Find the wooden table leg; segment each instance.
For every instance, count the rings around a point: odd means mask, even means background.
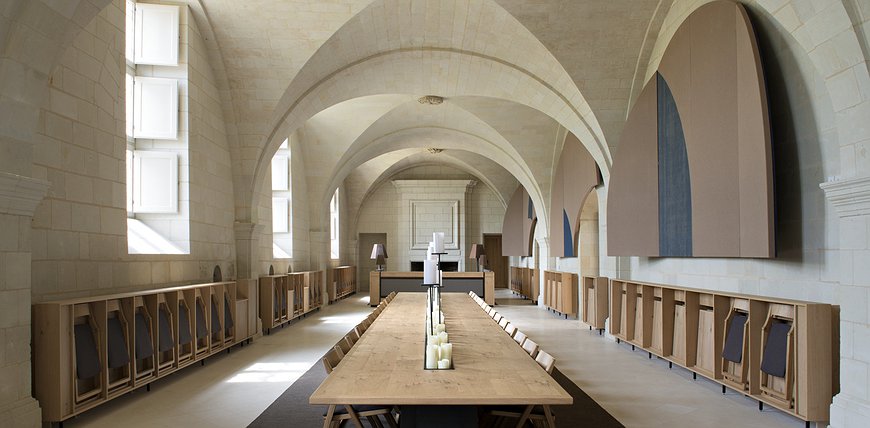
[[[332,424],[332,420],[336,406],[334,405],[329,405],[327,413],[324,419],[324,423],[323,428],[331,428]]]
[[[547,422],[549,428],[554,428],[556,427],[555,423],[555,419],[552,413],[549,405],[543,405],[543,408]]]
[[[522,428],[527,420],[529,419],[529,416],[534,406],[535,405],[529,405],[525,410],[516,426],[516,428]]]
[[[353,409],[351,405],[344,405],[348,413],[348,414],[354,422],[357,427],[360,428],[364,428],[364,427],[356,412]]]

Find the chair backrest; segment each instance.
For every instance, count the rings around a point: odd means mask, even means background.
[[[540,350],[535,358],[535,360],[547,373],[552,374],[553,369],[555,365],[555,359],[552,355],[542,350]]]
[[[323,358],[322,360],[327,373],[328,374],[332,372],[334,368],[338,365],[343,357],[340,350],[333,347]]]
[[[490,307],[487,309],[487,313],[491,316],[495,313],[497,312],[494,307]]]
[[[517,330],[513,336],[513,339],[522,347],[523,343],[527,338],[527,336],[523,333],[521,331]]]
[[[493,320],[497,323],[499,323],[502,319],[503,318],[502,315],[496,312],[492,314],[492,316]]]
[[[352,346],[352,344],[348,342],[345,338],[342,338],[336,345],[342,352],[345,355],[349,352]]]
[[[508,322],[506,326],[504,328],[507,334],[509,334],[512,338],[517,331],[517,328],[512,324]]]
[[[531,357],[535,358],[539,348],[538,346],[535,342],[530,339],[526,338],[526,339],[522,345],[523,349],[527,352],[528,352]]]
[[[500,327],[504,328],[503,329],[507,326],[508,322],[508,320],[507,319],[503,317],[498,323]]]
[[[364,323],[359,323],[354,329],[355,333],[359,336],[361,337],[365,332],[366,331],[366,327],[362,324]]]

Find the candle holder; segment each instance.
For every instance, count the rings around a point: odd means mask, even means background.
[[[443,279],[443,273],[440,268],[441,260],[441,256],[448,253],[431,253],[429,254],[437,256],[436,267],[436,276],[437,282],[433,283],[422,283],[421,285],[427,288],[427,300],[424,351],[424,370],[453,370],[452,351],[452,344],[446,343],[441,343],[440,339],[436,339],[441,332],[436,331],[436,326],[444,324],[444,319],[441,309],[441,291]],[[450,349],[449,354],[446,359],[441,358],[441,353],[444,348]],[[444,344],[449,344],[449,347],[443,347]],[[431,343],[434,339],[438,343]]]

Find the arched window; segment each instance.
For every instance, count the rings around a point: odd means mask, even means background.
[[[330,247],[331,259],[340,259],[339,244],[339,233],[340,229],[339,216],[339,191],[337,188],[330,203]]]
[[[291,151],[289,145],[289,139],[285,139],[272,159],[271,169],[272,189],[272,221],[273,243],[273,257],[291,259],[293,252],[292,225],[292,192],[290,172]]]

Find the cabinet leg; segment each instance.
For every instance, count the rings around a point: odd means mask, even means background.
[[[631,345],[632,349],[633,352],[635,349],[635,345]]]
[[[651,352],[648,352],[648,359],[652,359],[652,355]]]
[[[149,383],[150,384],[146,384],[146,392],[150,392],[151,390],[151,384]]]
[[[726,387],[723,385],[721,386],[722,394],[725,394],[726,392]]]
[[[694,373],[693,371],[693,380],[697,380],[697,373]]]
[[[669,361],[669,369],[672,369],[673,365],[673,363]]]
[[[592,330],[592,326],[590,324],[589,328],[590,332]]]
[[[761,401],[759,401],[758,404],[759,411],[763,411],[763,404],[765,404]]]
[[[618,345],[619,344],[621,343],[621,339],[617,338],[616,340]]]
[[[603,331],[603,329],[599,329],[599,336],[602,336],[603,334],[604,329]]]
[[[199,362],[201,362],[201,366],[204,366],[205,365],[205,361],[204,359]]]

